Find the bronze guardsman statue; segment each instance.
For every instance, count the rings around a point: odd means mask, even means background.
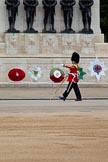
[[[91,19],[92,15],[91,11],[91,7],[94,3],[94,1],[92,0],[79,0],[79,3],[80,9],[82,13],[82,19],[84,28],[79,32],[82,33],[93,34],[93,30],[91,28]]]
[[[57,3],[57,1],[55,0],[42,0],[43,7],[44,11],[44,26],[43,33],[56,33],[56,30],[54,28],[54,19],[55,11],[55,7]],[[46,27],[47,25],[49,19],[49,23],[50,29],[48,30],[46,30]]]
[[[61,32],[66,33],[75,33],[75,31],[71,28],[72,24],[73,14],[73,7],[75,4],[76,3],[75,0],[60,0],[61,9],[63,10],[64,19],[65,29],[65,30]]]
[[[26,12],[26,18],[27,28],[25,32],[30,33],[35,33],[39,32],[34,29],[33,28],[34,17],[36,16],[36,7],[39,3],[38,4],[38,0],[23,0],[24,8]]]
[[[19,31],[15,29],[15,26],[16,16],[18,13],[18,6],[20,5],[20,1],[18,0],[5,0],[6,8],[8,10],[8,14],[9,28],[7,31],[7,32],[12,33],[18,33]]]

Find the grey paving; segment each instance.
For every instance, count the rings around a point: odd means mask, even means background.
[[[59,100],[58,96],[62,93],[64,89],[63,88],[59,89],[56,93],[57,88],[1,88],[0,93],[0,114],[5,113],[63,113],[80,112],[89,112],[94,113],[92,112],[97,112],[102,111],[100,112],[107,111],[108,111],[108,93],[107,88],[95,88],[91,89],[91,88],[86,89],[82,88],[81,90],[83,98],[83,101],[79,101],[77,102],[73,99],[75,99],[74,93],[72,92],[66,101]]]
[[[84,100],[80,102],[77,102],[73,100],[68,100],[64,102],[65,101],[57,100],[0,100],[0,113],[69,113],[78,111],[79,112],[91,112],[104,111],[108,111],[108,101],[106,100]]]
[[[58,99],[58,96],[62,94],[65,89],[65,88],[66,87],[58,89],[60,88],[59,87],[57,88],[32,88],[26,87],[28,88],[0,88],[0,99],[44,99],[42,100],[49,99]],[[97,99],[95,98],[100,99],[100,98],[107,99],[108,97],[108,88],[104,87],[106,88],[94,88],[88,87],[90,88],[80,88],[81,93],[83,98],[86,99]],[[73,91],[72,90],[68,98],[69,99],[75,99],[75,96]]]

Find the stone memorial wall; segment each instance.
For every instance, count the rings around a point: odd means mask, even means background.
[[[63,68],[59,65],[62,63],[71,63],[70,59],[72,52],[76,51],[80,54],[81,60],[79,66],[84,68],[83,69],[86,73],[83,80],[80,80],[80,85],[87,86],[94,86],[98,85],[103,86],[107,85],[108,81],[108,69],[107,71],[108,63],[108,44],[104,42],[104,35],[102,34],[100,29],[99,0],[94,0],[94,4],[92,7],[92,22],[91,26],[95,34],[83,34],[77,33],[83,28],[81,13],[79,9],[78,0],[76,0],[76,3],[74,7],[73,14],[73,20],[72,27],[76,32],[75,34],[65,33],[60,33],[64,28],[63,14],[61,10],[60,1],[57,1],[57,5],[55,11],[55,28],[58,33],[42,33],[43,27],[43,18],[44,14],[43,10],[42,1],[39,0],[39,4],[36,10],[36,16],[34,22],[34,27],[39,33],[23,33],[26,28],[25,12],[22,0],[20,2],[19,10],[15,26],[21,33],[8,33],[4,32],[8,29],[8,21],[6,7],[3,0],[1,0],[0,3],[0,63],[0,85],[1,87],[5,86],[9,87],[10,86],[20,86],[18,87],[24,86],[28,87],[37,86],[57,86],[49,79],[50,71],[53,67]],[[93,62],[97,57],[102,63],[103,71],[102,75],[98,81],[95,74],[93,76],[89,68]],[[22,69],[25,73],[25,77],[22,81],[16,82],[9,79],[9,71],[12,69]],[[41,77],[37,80],[28,74],[32,74],[33,73],[29,70],[34,68],[35,66],[40,67],[42,71]],[[65,70],[67,74],[66,69],[62,69]]]

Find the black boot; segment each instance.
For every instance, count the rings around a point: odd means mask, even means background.
[[[63,96],[59,96],[59,100],[60,99],[64,101],[67,99]]]

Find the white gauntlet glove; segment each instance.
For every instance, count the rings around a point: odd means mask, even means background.
[[[59,64],[63,67],[64,67],[64,64]]]

